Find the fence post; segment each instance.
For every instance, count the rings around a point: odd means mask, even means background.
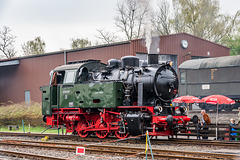
[[[24,120],[22,120],[23,132],[24,133],[25,133],[24,122]]]
[[[197,139],[199,139],[199,124],[197,122]]]
[[[231,125],[229,123],[229,142],[231,139]]]

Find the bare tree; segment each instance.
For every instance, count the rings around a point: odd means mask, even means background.
[[[22,45],[22,49],[24,53],[24,55],[28,56],[30,55],[34,55],[43,54],[45,51],[46,44],[45,43],[41,38],[40,35],[38,38],[37,36],[34,40],[28,41]]]
[[[180,33],[187,32],[186,29],[185,25],[184,18],[181,13],[181,7],[179,3],[177,2],[179,1],[176,1],[172,0],[174,1],[173,6],[173,17],[171,17],[172,29],[173,33]]]
[[[144,33],[143,27],[144,19],[146,15],[149,10],[149,6],[148,3],[143,3],[143,1],[141,0],[123,0],[122,3],[118,3],[117,5],[117,9],[118,15],[119,16],[115,17],[116,25],[124,34],[125,35],[127,40],[129,40],[137,38],[142,38],[142,37]]]
[[[0,51],[1,51],[3,55],[1,55],[1,58],[11,58],[15,56],[17,52],[15,51],[14,47],[13,43],[14,44],[16,37],[17,36],[12,35],[11,32],[10,28],[6,26],[3,26],[3,30],[0,30]]]
[[[158,35],[166,35],[171,33],[171,27],[170,10],[170,4],[165,0],[161,1],[160,0],[157,6],[159,8],[154,12],[152,22],[152,26],[155,34]]]
[[[106,44],[113,43],[119,40],[119,38],[113,33],[108,32],[103,29],[97,29],[98,35],[95,36],[103,42],[101,43],[108,43]]]
[[[71,47],[72,49],[83,48],[89,46],[91,46],[91,40],[90,42],[87,38],[85,39],[81,39],[79,38],[75,39],[74,38],[70,39],[71,41]]]
[[[240,19],[240,13],[238,12],[233,16],[220,14],[219,9],[220,11],[219,4],[219,0],[172,0],[173,8],[173,15],[169,14],[169,5],[170,5],[167,1],[163,0],[159,2],[158,7],[154,14],[153,24],[154,30],[157,35],[169,34],[174,33],[181,33],[185,32],[217,43],[223,43],[225,39],[230,37],[235,34],[240,29],[239,25]]]

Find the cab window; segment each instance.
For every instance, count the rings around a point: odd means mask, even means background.
[[[64,80],[64,84],[67,83],[74,83],[75,81],[75,75],[76,71],[72,70],[73,71],[66,71],[66,75]]]
[[[50,84],[53,86],[55,86],[59,84],[63,84],[63,80],[65,76],[65,71],[57,71],[53,73],[49,73],[51,74],[51,80]]]
[[[89,77],[88,69],[84,67],[85,68],[80,69],[79,73],[77,74],[79,74],[77,80],[77,82],[81,83],[86,82],[88,81]]]

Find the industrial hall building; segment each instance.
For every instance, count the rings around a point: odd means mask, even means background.
[[[42,96],[40,86],[49,85],[50,78],[49,74],[55,67],[66,64],[73,61],[92,59],[101,60],[102,63],[106,63],[110,59],[121,59],[121,57],[130,55],[139,57],[140,63],[147,60],[148,50],[146,46],[146,39],[136,39],[122,42],[76,49],[43,54],[9,59],[0,60],[0,103],[6,103],[10,101],[14,103],[29,101],[41,102]],[[173,68],[177,71],[177,67],[183,62],[187,60],[201,58],[213,57],[230,56],[230,48],[206,40],[186,33],[181,33],[175,34],[161,36],[152,38],[149,52],[155,54],[159,54],[159,61],[173,61]]]

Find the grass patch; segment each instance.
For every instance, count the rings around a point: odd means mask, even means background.
[[[22,120],[24,120],[24,124],[27,125],[29,124],[34,127],[37,126],[41,126],[43,127],[45,125],[43,121],[42,120],[42,107],[41,103],[33,102],[32,102],[24,103],[26,102],[15,104],[8,102],[8,104],[1,104],[0,109],[0,126],[14,125],[18,125],[21,126],[22,124]]]
[[[41,133],[49,127],[45,125],[45,124],[42,119],[43,118],[42,111],[42,107],[41,103],[34,102],[30,102],[26,103],[24,102],[16,104],[11,103],[13,102],[9,102],[6,104],[0,104],[0,132],[23,132],[22,120],[24,121],[24,125],[25,133],[29,132],[34,133]],[[17,125],[19,126],[19,130],[15,130],[14,127],[12,130],[8,130],[8,125]],[[58,133],[58,129],[48,129],[48,130],[43,133]],[[61,134],[63,129],[59,129],[59,133]],[[64,134],[66,131],[66,129],[64,129]],[[29,128],[29,123],[30,125],[30,131]]]

